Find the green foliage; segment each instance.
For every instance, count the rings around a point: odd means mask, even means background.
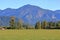
[[[10,27],[11,29],[15,29],[15,17],[13,15],[10,20]]]
[[[60,29],[60,22],[59,20],[56,24],[58,24],[56,26],[58,27],[55,27]]]
[[[35,28],[31,25],[29,24],[25,24],[22,26],[26,29],[33,29]]]
[[[43,21],[42,24],[42,29],[44,29],[48,27],[48,23],[45,21]]]
[[[41,27],[41,23],[38,21],[35,26],[35,29],[40,29]]]
[[[60,21],[54,22],[51,21],[51,22],[44,21],[40,22],[39,21],[35,23],[37,24],[33,25],[36,27],[32,27],[28,22],[27,24],[22,22],[24,21],[22,20],[21,19],[16,22],[15,19],[14,15],[13,17],[12,15],[9,22],[10,26],[6,27],[7,26],[3,26],[8,29],[35,29],[33,28],[38,29],[60,29]],[[0,25],[2,28],[1,24],[2,24],[0,19]]]
[[[17,23],[17,29],[23,29],[23,21],[20,19]]]

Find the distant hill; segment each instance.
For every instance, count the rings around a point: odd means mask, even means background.
[[[8,21],[11,16],[15,16],[17,19],[21,19],[25,22],[32,24],[34,24],[38,21],[45,21],[43,20],[50,21],[59,21],[60,19],[60,10],[53,11],[51,10],[41,8],[37,6],[31,5],[27,4],[29,5],[25,5],[17,9],[8,8],[3,10],[0,10],[0,17],[2,17],[1,21],[2,19],[4,21],[5,20],[4,16],[5,18],[6,16],[6,21],[5,22],[7,22],[7,19]]]

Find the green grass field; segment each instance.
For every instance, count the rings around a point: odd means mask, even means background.
[[[0,40],[60,40],[60,30],[0,30]]]

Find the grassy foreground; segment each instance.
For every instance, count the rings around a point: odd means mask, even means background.
[[[0,30],[0,40],[60,40],[60,30]]]

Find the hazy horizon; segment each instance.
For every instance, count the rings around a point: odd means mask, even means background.
[[[37,0],[39,1],[35,0],[0,0],[0,9],[2,10],[7,8],[11,8],[16,9],[23,6],[28,4],[37,6],[45,9],[54,10],[60,10],[60,5],[59,7],[60,1],[60,0]]]

